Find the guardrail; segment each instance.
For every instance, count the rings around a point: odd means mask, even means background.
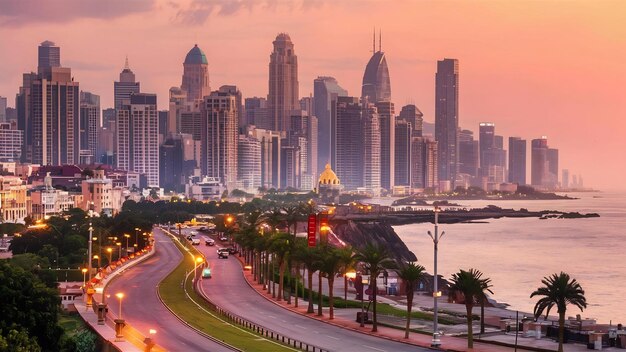
[[[196,280],[194,283],[194,288],[213,310],[232,323],[248,329],[266,338],[303,351],[320,352],[330,352],[321,347],[294,339],[250,321],[236,314],[230,312],[220,307],[210,300],[204,291],[201,285],[196,284],[200,281]]]

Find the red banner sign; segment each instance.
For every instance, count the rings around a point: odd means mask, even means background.
[[[315,247],[316,245],[316,236],[317,220],[317,216],[314,214],[310,214],[308,218],[308,246],[311,247]]]

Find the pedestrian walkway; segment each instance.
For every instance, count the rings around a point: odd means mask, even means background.
[[[98,316],[92,307],[86,307],[86,295],[83,295],[83,300],[76,300],[74,304],[77,311],[81,317],[106,343],[103,351],[110,351],[111,345],[120,351],[125,352],[145,351],[144,336],[127,324],[122,331],[124,337],[124,341],[116,341],[115,323],[112,321],[117,318],[112,312],[108,313],[105,320],[105,324],[98,324]],[[105,302],[104,297],[107,284],[117,276],[132,267],[144,261],[153,255],[156,247],[152,246],[146,253],[133,259],[127,261],[121,266],[104,278],[95,286],[96,292],[93,296],[93,303],[95,306],[99,302]],[[151,351],[163,351],[162,347],[154,346]]]
[[[277,301],[259,284],[254,281],[253,274],[249,271],[243,271],[243,275],[250,286],[258,292],[261,296],[282,308],[339,327],[383,338],[429,348],[430,348],[433,335],[411,332],[408,339],[404,339],[404,330],[378,325],[378,332],[372,332],[371,323],[362,328],[356,320],[356,314],[360,309],[347,309],[335,308],[335,319],[329,320],[329,308],[323,308],[323,316],[318,316],[314,313],[307,313],[308,302],[299,298],[298,307],[295,306],[295,296],[291,300],[292,304],[288,304],[285,300]],[[490,336],[483,336],[483,341],[491,341],[492,343],[477,341],[478,334],[475,334],[474,349],[468,350],[467,346],[467,339],[463,337],[447,336],[442,336],[440,349],[448,351],[481,351],[479,352],[511,351],[515,350],[515,334],[496,333]],[[559,347],[557,342],[547,338],[538,339],[521,337],[521,334],[518,338],[517,350],[548,351],[555,351]],[[587,351],[587,345],[571,343],[564,345],[564,351],[569,352]],[[603,348],[608,351],[619,351],[615,348]]]

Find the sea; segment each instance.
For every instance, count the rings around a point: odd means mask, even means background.
[[[493,300],[510,305],[509,310],[532,313],[537,298],[530,298],[530,294],[540,286],[543,278],[554,273],[565,272],[577,280],[585,291],[588,306],[582,313],[575,306],[568,306],[567,315],[573,317],[580,313],[583,318],[596,318],[598,323],[609,324],[626,323],[626,193],[607,192],[568,193],[577,200],[475,200],[454,202],[468,208],[480,208],[491,204],[504,208],[539,210],[575,211],[583,213],[598,213],[600,218],[560,219],[516,218],[486,219],[483,223],[439,224],[439,231],[445,232],[439,243],[438,260],[438,272],[448,278],[460,269],[476,268],[492,281]],[[433,243],[427,232],[433,230],[433,223],[420,223],[393,227],[397,233],[411,251],[415,253],[419,262],[432,274],[433,266]]]

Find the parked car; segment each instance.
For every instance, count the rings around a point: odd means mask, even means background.
[[[198,238],[193,238],[191,241],[192,245],[199,245],[200,243],[200,239]]]
[[[228,248],[221,248],[217,250],[218,258],[222,259],[226,259],[229,257],[229,253]]]
[[[215,240],[208,238],[206,239],[205,240],[205,245],[208,246],[214,246],[215,244]]]

